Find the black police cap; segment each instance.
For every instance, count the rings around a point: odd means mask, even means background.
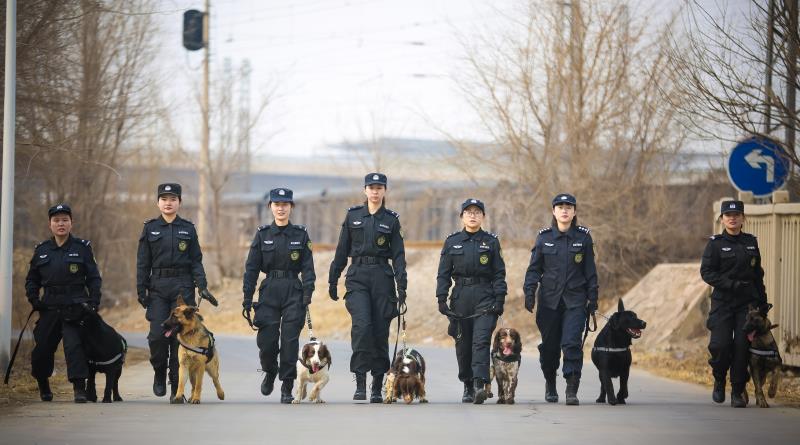
[[[727,201],[722,201],[720,211],[720,215],[731,212],[735,212],[744,213],[744,204],[742,201],[734,200],[725,200]]]
[[[157,196],[160,198],[162,195],[171,194],[175,195],[179,198],[181,198],[181,185],[176,183],[163,183],[158,186],[158,192]]]
[[[483,202],[477,199],[473,198],[470,198],[466,200],[461,204],[461,213],[463,214],[464,211],[470,206],[474,206],[478,207],[485,215],[485,206]]]
[[[575,197],[572,194],[563,193],[555,196],[552,201],[552,206],[554,207],[559,204],[569,204],[577,207],[577,202]]]
[[[293,202],[293,190],[286,188],[278,188],[270,190],[269,195],[269,202]]]
[[[365,176],[365,187],[371,185],[375,184],[379,184],[385,186],[387,186],[388,181],[387,176],[381,173],[370,173]]]
[[[64,213],[72,216],[72,211],[68,204],[61,203],[56,205],[55,205],[48,209],[48,217],[51,217],[55,215],[60,213]]]

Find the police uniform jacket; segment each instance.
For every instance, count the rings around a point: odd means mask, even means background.
[[[439,302],[445,302],[453,279],[470,278],[489,283],[496,303],[503,305],[507,293],[507,289],[505,264],[502,256],[500,243],[497,235],[481,230],[471,235],[465,230],[453,233],[445,241],[441,253],[437,277],[437,286],[436,295]]]
[[[539,304],[551,309],[556,309],[562,297],[567,308],[584,307],[587,301],[597,301],[598,295],[597,273],[594,258],[593,242],[588,228],[581,226],[573,226],[563,234],[556,228],[550,227],[540,230],[533,248],[523,287],[526,297],[534,294],[540,286]]]
[[[347,263],[347,257],[377,257],[381,259],[391,259],[393,271],[388,269],[386,273],[393,273],[399,289],[405,290],[407,286],[406,264],[404,252],[404,247],[399,216],[396,212],[382,207],[374,214],[370,214],[367,206],[359,205],[349,209],[341,229],[334,259],[330,266],[329,277],[329,284],[335,285]]]
[[[712,236],[707,245],[703,254],[700,273],[704,281],[713,287],[712,297],[712,306],[723,303],[738,306],[751,303],[767,303],[767,297],[763,279],[764,273],[761,263],[761,257],[756,237],[750,234],[742,232],[737,236],[730,235],[724,230],[722,234]]]
[[[202,254],[194,224],[189,220],[176,216],[172,223],[168,223],[162,216],[145,221],[138,245],[137,260],[137,293],[140,297],[145,295],[145,290],[151,287],[151,275],[157,275],[162,269],[170,272],[169,276],[190,276],[198,289],[207,289],[206,277],[202,263]]]
[[[302,272],[302,289],[303,295],[312,295],[314,289],[315,275],[312,252],[312,243],[304,226],[289,223],[282,231],[274,222],[270,225],[263,225],[258,228],[250,248],[245,267],[245,272],[243,285],[244,301],[252,301],[257,280],[260,272],[268,274],[272,271],[287,271],[295,275]],[[270,277],[266,277],[262,282],[262,288]]]
[[[90,245],[90,241],[74,237],[70,234],[66,242],[60,248],[53,238],[36,245],[26,280],[26,295],[29,300],[35,300],[39,299],[40,288],[44,288],[42,303],[49,306],[67,305],[87,302],[98,306],[101,298],[101,288],[102,280]]]

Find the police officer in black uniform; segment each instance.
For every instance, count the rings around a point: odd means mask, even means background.
[[[332,300],[338,300],[337,282],[347,263],[347,257],[352,257],[352,262],[346,273],[345,305],[352,318],[351,337],[352,352],[350,370],[356,375],[356,389],[353,400],[366,400],[366,373],[371,370],[372,380],[370,403],[380,403],[383,378],[390,365],[388,338],[391,319],[399,314],[399,307],[405,304],[407,281],[403,238],[398,214],[386,208],[384,198],[388,178],[382,173],[371,173],[365,176],[365,204],[349,208],[341,229],[334,259],[331,264],[329,275],[329,293]]]
[[[562,372],[567,382],[566,405],[579,405],[577,394],[580,381],[583,360],[582,335],[589,315],[597,310],[598,287],[593,244],[588,228],[577,225],[575,196],[564,193],[555,196],[552,202],[553,210],[553,221],[550,227],[540,230],[534,246],[524,282],[525,306],[529,312],[533,312],[537,287],[539,291],[539,304],[536,314],[536,322],[541,334],[540,362],[546,381],[545,400],[553,404],[558,401],[555,379],[562,350],[564,358]]]
[[[96,311],[101,299],[101,279],[89,241],[73,237],[70,232],[72,225],[72,213],[68,204],[59,204],[48,209],[50,230],[54,237],[39,244],[35,248],[26,279],[26,295],[34,310],[39,311],[39,318],[33,332],[35,344],[31,357],[32,375],[37,380],[41,401],[51,401],[53,397],[48,380],[54,369],[54,354],[62,338],[68,378],[73,385],[75,403],[87,402],[85,383],[88,376],[88,364],[80,338],[80,321],[87,313]],[[45,293],[40,297],[40,291],[43,287]]]
[[[174,183],[159,184],[157,192],[160,217],[146,220],[138,243],[137,262],[137,287],[138,301],[146,310],[146,318],[150,323],[148,338],[151,364],[154,370],[153,393],[160,397],[166,395],[166,380],[168,367],[172,398],[177,391],[178,375],[177,337],[165,338],[162,325],[175,306],[179,294],[190,306],[195,304],[195,287],[199,288],[201,298],[206,298],[216,306],[216,301],[207,288],[207,281],[202,262],[202,254],[194,223],[177,215],[181,202],[181,185]]]
[[[484,203],[476,199],[467,199],[461,206],[461,217],[465,228],[448,236],[442,249],[438,268],[436,296],[440,313],[450,316],[448,334],[454,337],[459,371],[458,378],[464,383],[463,403],[483,404],[487,396],[484,385],[489,381],[490,340],[498,318],[502,314],[507,291],[506,273],[499,240],[497,235],[482,230],[481,226],[485,213]],[[455,282],[449,306],[446,302],[451,283]]]
[[[715,381],[712,396],[715,403],[725,402],[726,374],[730,368],[731,394],[731,406],[736,407],[746,407],[745,386],[749,378],[747,368],[749,342],[743,329],[749,305],[757,306],[765,315],[768,310],[760,253],[756,237],[741,230],[745,220],[743,201],[722,201],[720,215],[724,229],[721,234],[712,236],[703,253],[700,272],[704,281],[713,287],[707,327],[710,331],[709,351],[712,356],[709,360]]]
[[[257,341],[262,370],[266,373],[261,386],[262,395],[272,394],[275,377],[279,374],[282,381],[281,392],[281,403],[291,403],[293,382],[296,377],[296,364],[299,346],[298,338],[302,329],[307,308],[310,303],[314,289],[315,276],[312,252],[312,243],[304,226],[291,224],[289,217],[294,206],[292,189],[279,188],[269,191],[269,206],[275,219],[272,224],[258,227],[247,257],[243,285],[243,307],[248,313],[255,307],[254,325],[258,328]],[[252,301],[260,271],[267,275],[259,287],[259,301],[254,305]],[[280,352],[280,367],[277,359]],[[302,283],[298,277],[301,273]]]

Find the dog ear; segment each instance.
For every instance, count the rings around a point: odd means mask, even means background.
[[[771,324],[770,328],[768,329],[771,330],[775,328],[779,327],[779,324]]]
[[[186,304],[183,298],[182,294],[179,294],[177,298],[177,304],[178,306],[185,305],[187,305]]]
[[[500,340],[501,330],[497,330],[494,335],[493,337],[492,346],[492,352],[496,352],[500,347]]]
[[[618,312],[624,312],[625,310],[624,305],[621,297],[618,302]]]
[[[511,330],[510,330],[512,337],[514,340],[514,346],[513,350],[515,354],[520,354],[522,350],[522,346],[521,337],[518,331],[517,331],[513,329]]]

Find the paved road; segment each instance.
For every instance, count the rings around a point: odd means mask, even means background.
[[[278,391],[268,398],[261,396],[255,337],[218,336],[225,401],[217,401],[207,377],[202,405],[170,405],[165,398],[156,398],[151,394],[152,373],[147,362],[126,369],[121,382],[124,403],[76,405],[67,400],[26,405],[0,415],[0,444],[201,444],[233,443],[238,444],[289,443],[326,444],[391,444],[448,443],[469,444],[562,443],[585,444],[604,443],[647,445],[683,443],[760,444],[797,443],[800,427],[800,410],[776,407],[769,409],[733,409],[726,405],[713,405],[706,390],[694,385],[679,383],[640,372],[632,374],[628,406],[594,405],[599,386],[595,367],[587,362],[579,395],[583,404],[578,408],[563,405],[563,379],[559,384],[562,401],[558,406],[543,402],[543,379],[535,356],[524,356],[516,406],[494,405],[494,399],[481,406],[460,404],[461,384],[456,380],[455,355],[451,349],[420,348],[428,363],[428,405],[372,405],[351,400],[354,384],[348,371],[349,345],[339,342],[331,344],[333,357],[332,380],[323,392],[327,405],[280,405]],[[133,345],[144,346],[144,334],[126,335]]]

